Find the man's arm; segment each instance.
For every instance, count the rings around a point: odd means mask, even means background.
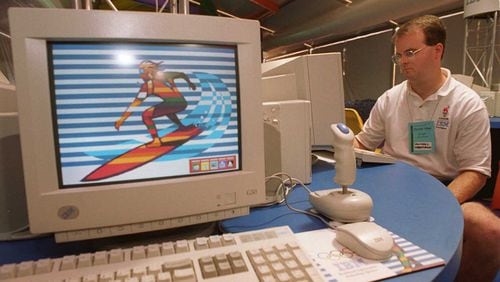
[[[476,171],[469,170],[461,172],[448,186],[448,187],[460,204],[461,204],[469,200],[486,184],[487,176],[481,173]]]
[[[357,138],[354,138],[353,143],[354,148],[360,148],[358,149],[368,150],[367,147],[365,147],[362,143],[357,140]]]
[[[189,77],[184,73],[182,72],[163,72],[164,77],[165,81],[172,81],[175,79],[179,78],[183,79],[188,83],[190,88],[193,90],[197,89],[196,88],[196,85],[190,81]]]

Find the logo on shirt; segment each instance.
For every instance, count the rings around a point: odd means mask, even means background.
[[[437,121],[436,122],[436,128],[447,129],[449,126],[449,119],[447,116],[449,112],[449,106],[445,106],[442,111],[442,117],[439,117]]]

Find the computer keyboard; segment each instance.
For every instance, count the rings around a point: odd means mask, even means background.
[[[354,148],[357,166],[360,166],[364,163],[395,163],[397,160],[393,157],[389,155],[361,149],[357,148]]]
[[[191,240],[182,240],[129,248],[65,256],[61,258],[50,258],[0,266],[0,281],[30,281],[93,282],[124,281],[128,282],[179,281],[323,281],[322,277],[316,269],[308,256],[300,246],[295,236],[288,226],[279,227],[233,234],[227,234],[198,238]]]

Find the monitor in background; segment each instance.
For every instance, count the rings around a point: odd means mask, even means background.
[[[331,134],[330,125],[334,123],[345,123],[344,106],[344,93],[341,58],[341,53],[324,53],[320,54],[311,54],[262,63],[263,90],[263,98],[264,102],[300,99],[311,101],[312,139],[311,143],[314,150],[331,149],[332,138]]]
[[[247,214],[251,206],[265,201],[263,135],[262,117],[260,63],[260,39],[258,22],[215,17],[137,12],[121,12],[51,9],[14,8],[9,11],[16,81],[22,154],[30,228],[33,233],[55,232],[57,242],[128,234],[198,224]]]

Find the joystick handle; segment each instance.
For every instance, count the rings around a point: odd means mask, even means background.
[[[331,129],[333,133],[333,146],[335,151],[334,158],[336,162],[335,168],[336,172],[334,179],[335,183],[339,184],[341,187],[346,188],[354,183],[356,175],[356,166],[355,155],[353,146],[354,134],[345,124],[341,123],[331,124]]]

